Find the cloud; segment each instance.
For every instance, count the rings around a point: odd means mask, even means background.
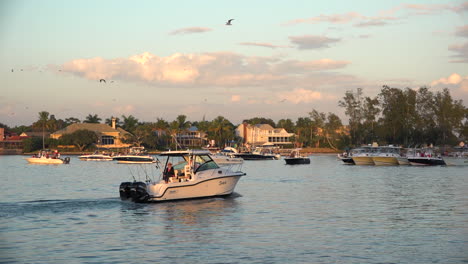
[[[286,26],[300,24],[315,24],[319,23],[342,24],[347,24],[355,22],[355,26],[359,27],[378,26],[383,26],[389,24],[388,22],[402,19],[409,16],[420,15],[430,15],[446,11],[450,11],[459,13],[468,12],[468,2],[464,2],[458,5],[436,4],[402,4],[391,8],[391,9],[379,11],[377,15],[372,16],[368,16],[355,12],[350,12],[339,14],[329,14],[331,15],[324,14],[307,18],[293,19],[282,24]],[[395,16],[400,13],[399,17]]]
[[[455,73],[454,73],[450,75],[450,76],[446,78],[442,78],[438,80],[431,82],[431,85],[434,86],[441,84],[459,84],[463,79],[459,74]]]
[[[380,26],[384,26],[388,24],[388,23],[382,20],[369,20],[371,21],[360,22],[354,25],[354,26],[359,27],[363,27]]]
[[[456,59],[449,62],[458,63],[468,63],[468,42],[466,42],[462,44],[458,44],[450,45],[447,49],[458,54],[452,55],[452,57]]]
[[[314,24],[319,23],[326,22],[334,24],[345,24],[355,20],[357,20],[363,17],[361,14],[354,12],[347,12],[349,13],[339,14],[325,15],[321,15],[309,18],[301,19],[297,19],[286,22],[284,25],[291,25],[303,23]]]
[[[199,27],[189,27],[187,28],[183,28],[175,30],[169,33],[169,35],[181,35],[197,33],[202,33],[207,32],[213,30],[209,28]]]
[[[279,64],[277,66],[275,69],[279,74],[281,72],[286,73],[288,72],[293,73],[304,73],[312,71],[321,71],[338,69],[346,67],[351,62],[347,61],[338,61],[330,59],[321,59],[319,60],[307,61],[289,60]]]
[[[458,27],[456,30],[455,35],[460,37],[464,37],[468,38],[468,25],[463,25],[465,26]]]
[[[457,73],[452,73],[449,77],[445,78],[445,77],[439,79],[432,82],[431,81],[431,86],[440,87],[448,87],[455,91],[455,95],[458,95],[463,98],[463,97],[467,98],[468,90],[468,76],[463,77]]]
[[[266,43],[248,42],[243,42],[238,44],[241,44],[239,45],[252,46],[256,46],[270,48],[274,49],[279,48],[287,48],[291,46],[273,45],[275,44]]]
[[[287,101],[295,104],[304,103],[309,103],[314,101],[318,101],[324,99],[335,99],[335,97],[330,95],[324,95],[323,93],[316,91],[304,89],[300,88],[301,89],[295,89],[291,91],[279,93],[277,93],[277,98],[281,101],[279,102],[283,102]]]
[[[300,49],[314,49],[329,48],[331,44],[336,43],[341,41],[341,39],[335,38],[329,38],[325,36],[311,35],[306,35],[302,36],[293,36],[289,37],[290,41],[294,44]]]
[[[325,59],[311,61],[289,60],[283,60],[272,57],[245,56],[238,54],[226,52],[191,54],[182,54],[178,53],[165,57],[160,57],[147,52],[126,58],[104,59],[99,57],[88,59],[78,59],[67,62],[61,66],[62,74],[67,73],[91,80],[108,79],[147,83],[151,85],[179,86],[190,87],[243,87],[266,86],[272,87],[287,86],[291,81],[296,82],[302,74],[302,78],[308,78],[306,75],[312,72],[322,72],[346,67],[350,62]]]
[[[231,102],[239,102],[241,100],[241,96],[239,95],[232,95],[231,98]]]

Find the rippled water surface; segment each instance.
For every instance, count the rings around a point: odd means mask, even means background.
[[[30,165],[20,156],[0,156],[0,262],[5,263],[414,263],[468,263],[468,167],[371,167],[342,165],[334,156],[312,156],[310,165],[285,166],[284,160],[270,161],[246,161],[242,169],[248,174],[240,180],[233,195],[227,198],[215,198],[155,204],[136,204],[120,201],[118,191],[119,183],[147,175],[152,176],[156,173],[138,165],[124,165],[111,162],[84,162],[73,156],[69,165]]]

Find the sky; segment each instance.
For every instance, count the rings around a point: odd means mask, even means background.
[[[433,92],[448,88],[453,98],[468,103],[468,1],[393,0],[315,1],[269,1],[265,0],[245,1],[181,1],[133,1],[87,0],[73,1],[51,0],[1,0],[0,5],[0,122],[9,126],[29,125],[38,120],[38,112],[47,111],[58,119],[73,117],[83,120],[90,114],[97,115],[103,119],[132,115],[141,121],[154,122],[159,118],[172,122],[178,115],[186,115],[188,121],[212,120],[221,115],[236,125],[249,118],[260,117],[270,118],[276,122],[281,119],[307,117],[312,110],[335,113],[347,124],[347,118],[338,103],[347,92],[362,88],[365,96],[376,97],[384,84],[391,87],[416,89],[426,85]],[[226,25],[227,19],[234,19],[231,25]]]

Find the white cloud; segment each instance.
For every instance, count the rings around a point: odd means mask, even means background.
[[[325,36],[311,35],[306,35],[302,36],[290,36],[289,38],[292,43],[296,45],[300,49],[314,49],[329,48],[331,43],[332,44],[341,41],[341,39],[335,38],[330,38]]]
[[[169,33],[171,35],[181,35],[197,33],[202,33],[210,31],[212,31],[212,29],[211,28],[199,27],[189,27],[187,28],[183,28],[175,30]]]
[[[238,44],[248,46],[253,46],[264,47],[273,49],[280,48],[287,48],[291,46],[277,45],[275,45],[270,43],[266,43],[250,42],[243,42]]]
[[[278,92],[277,97],[280,101],[278,102],[283,102],[287,101],[295,104],[302,103],[308,103],[324,99],[331,99],[335,97],[329,95],[325,95],[321,92],[304,89],[294,89],[294,90],[286,92],[279,93]]]
[[[451,76],[441,78],[432,82],[431,81],[431,86],[434,86],[438,88],[449,88],[454,91],[454,94],[463,98],[467,98],[468,92],[468,76],[464,76],[464,77],[456,73],[454,73],[450,75]]]
[[[239,95],[232,95],[231,98],[231,102],[239,102],[241,100],[241,96]]]
[[[153,85],[196,87],[202,86],[207,87],[253,87],[258,86],[275,87],[287,84],[298,79],[299,74],[308,74],[312,71],[325,71],[342,68],[351,63],[346,61],[337,61],[330,59],[324,59],[312,61],[284,60],[268,57],[245,56],[227,52],[192,54],[181,54],[177,53],[166,57],[160,57],[146,52],[128,58],[106,59],[101,58],[79,59],[68,62],[61,66],[63,73],[70,73],[91,80],[107,79],[116,80],[122,80],[134,82],[143,82]]]
[[[441,84],[459,84],[463,79],[459,74],[455,73],[454,73],[449,76],[450,77],[444,78],[442,78],[438,80],[432,82],[431,85],[433,86]]]

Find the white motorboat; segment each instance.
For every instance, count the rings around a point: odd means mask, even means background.
[[[218,153],[216,154],[210,154],[211,158],[220,166],[233,165],[243,164],[244,160],[241,158],[231,157]]]
[[[398,158],[401,158],[401,148],[390,145],[388,146],[383,146],[377,147],[376,151],[372,153],[372,159],[375,165],[378,166],[386,166],[399,165],[399,161]]]
[[[83,155],[79,156],[80,161],[81,160],[88,161],[112,161],[113,159],[113,157],[111,155],[103,153],[101,153],[98,151],[97,151],[92,154],[87,155]]]
[[[357,148],[352,150],[351,155],[354,164],[359,165],[374,165],[374,162],[372,158],[372,147],[364,146],[366,147]]]
[[[71,161],[69,157],[63,158],[61,158],[59,153],[57,151],[53,152],[51,152],[48,150],[42,150],[37,154],[29,158],[26,158],[27,162],[33,164],[67,164]]]
[[[468,166],[468,148],[466,148],[464,144],[460,147],[457,147],[452,151],[448,153],[442,157],[446,164],[446,165],[451,166]]]
[[[290,165],[303,164],[310,164],[310,158],[308,157],[303,156],[300,152],[300,149],[293,149],[289,155],[290,156],[285,157],[284,159],[286,163],[286,164]]]
[[[242,176],[246,175],[244,172],[231,170],[229,167],[220,167],[211,157],[209,151],[185,150],[187,151],[174,151],[164,152],[159,155],[167,157],[164,168],[164,173],[167,169],[169,163],[174,163],[174,175],[166,178],[162,174],[158,180],[147,178],[145,182],[140,181],[128,182],[122,182],[119,189],[121,199],[136,202],[156,202],[218,196],[224,196],[232,194],[237,183]],[[177,164],[174,160],[180,160]]]
[[[115,159],[118,163],[131,164],[154,163],[155,163],[156,159],[152,156],[148,155],[144,149],[144,147],[134,147],[132,148],[131,148],[128,154],[124,154],[112,157],[114,161]]]

